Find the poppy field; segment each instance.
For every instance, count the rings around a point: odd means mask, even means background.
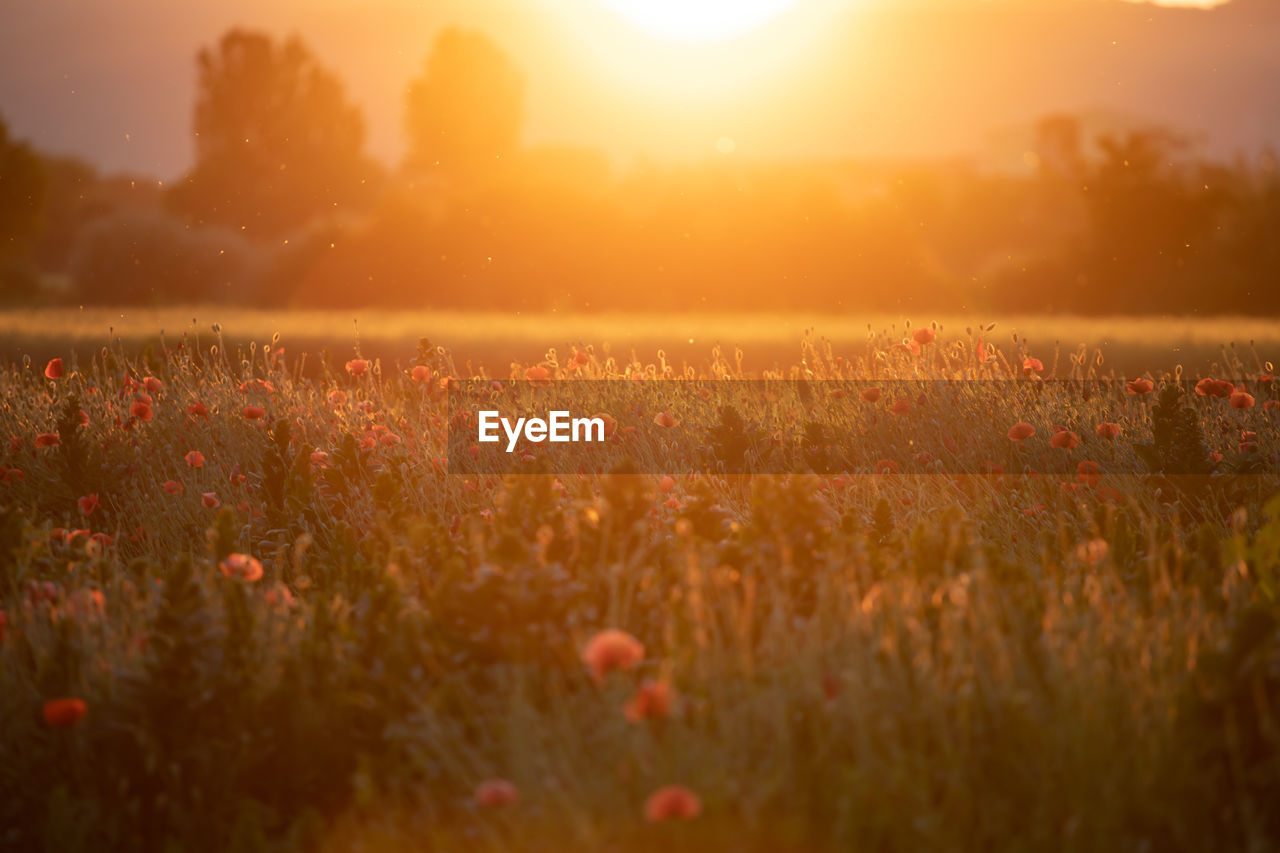
[[[1265,352],[1227,346],[1194,374],[1176,358],[1121,375],[1090,349],[995,348],[992,328],[935,325],[870,333],[854,347],[807,337],[770,371],[745,368],[743,353],[717,347],[688,364],[577,345],[548,350],[540,360],[483,366],[426,341],[382,358],[357,349],[306,360],[277,338],[254,347],[175,335],[139,353],[118,344],[8,360],[0,376],[0,847],[18,850],[1151,850],[1272,849],[1280,836],[1280,390]],[[551,467],[538,446],[522,447],[507,472],[486,471],[458,440],[457,389],[475,385],[487,390],[552,387],[608,418],[607,466]],[[631,389],[734,382],[733,403],[640,404]]]

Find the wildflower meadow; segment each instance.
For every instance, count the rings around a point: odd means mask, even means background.
[[[119,345],[5,366],[0,381],[0,845],[13,850],[1158,850],[1265,849],[1280,843],[1280,533],[1278,400],[1270,363],[1228,349],[1204,376],[1155,368],[1140,376],[1104,375],[1088,349],[1059,356],[991,345],[992,330],[927,327],[870,334],[863,349],[841,353],[807,336],[792,363],[748,376],[733,353],[716,348],[700,366],[607,357],[586,345],[489,372],[426,342],[402,361],[287,356],[278,340],[236,351],[194,335],[136,354]],[[474,381],[496,390],[523,383],[612,403],[607,470],[546,470],[536,446],[518,453],[527,469],[492,475],[450,454],[451,390]],[[685,383],[736,383],[767,389],[713,409],[642,407],[626,394],[647,382],[659,397]],[[787,454],[787,471],[754,472],[768,453]],[[858,394],[805,391],[856,380]],[[910,399],[892,389],[923,382]]]

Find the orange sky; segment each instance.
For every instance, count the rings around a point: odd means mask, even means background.
[[[194,51],[237,23],[278,33],[297,32],[343,77],[368,118],[372,152],[392,162],[401,154],[403,86],[418,70],[438,28],[451,22],[484,30],[524,68],[528,81],[527,141],[600,147],[622,162],[637,157],[697,159],[716,155],[718,141],[732,137],[737,157],[929,156],[981,148],[994,132],[1025,124],[1043,112],[1057,110],[1126,115],[1189,126],[1235,147],[1280,137],[1280,105],[1273,94],[1280,23],[1273,0],[1239,0],[1219,10],[1166,12],[1100,0],[801,0],[794,10],[749,35],[724,44],[680,45],[651,38],[623,23],[596,0],[230,0],[218,2],[46,0],[6,10],[9,26],[0,28],[0,110],[16,133],[51,149],[75,152],[105,165],[172,177],[188,163]]]

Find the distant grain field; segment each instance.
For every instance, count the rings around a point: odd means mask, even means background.
[[[796,362],[800,356],[799,343],[807,333],[829,340],[836,354],[856,354],[866,343],[869,331],[906,330],[907,317],[883,315],[757,314],[530,314],[489,312],[260,310],[207,306],[0,310],[0,357],[41,359],[73,352],[84,358],[116,338],[130,350],[159,342],[161,332],[170,347],[184,338],[206,349],[216,340],[215,324],[230,347],[267,342],[277,333],[290,358],[306,351],[313,366],[322,352],[343,362],[354,352],[393,363],[409,361],[421,337],[450,349],[460,367],[469,361],[496,371],[512,361],[541,361],[550,346],[589,345],[646,362],[657,358],[660,350],[673,362],[702,365],[715,345],[744,350],[744,367],[751,372]],[[1280,359],[1280,321],[1269,318],[1179,316],[1175,317],[983,316],[911,316],[914,326],[937,323],[954,333],[995,322],[986,341],[1011,352],[1015,335],[1047,363],[1059,349],[1063,364],[1080,344],[1087,344],[1091,360],[1101,351],[1103,373],[1134,374],[1158,364],[1169,369],[1180,363],[1189,371],[1211,369],[1226,348],[1234,348],[1247,364],[1255,360]]]

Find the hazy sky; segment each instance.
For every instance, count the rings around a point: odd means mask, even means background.
[[[48,149],[80,155],[103,166],[172,178],[189,164],[195,52],[234,25],[299,35],[342,77],[367,116],[371,151],[390,162],[401,155],[403,87],[418,71],[437,31],[452,23],[484,30],[522,66],[528,80],[527,140],[604,148],[616,157],[713,157],[718,139],[734,138],[738,157],[930,155],[976,149],[995,130],[1017,126],[1053,109],[1127,115],[1199,129],[1221,151],[1280,138],[1280,1],[1239,0],[1214,10],[1168,10],[1100,0],[805,0],[765,26],[724,44],[679,44],[654,38],[627,24],[597,0],[29,0],[0,10],[0,110],[14,133]]]

